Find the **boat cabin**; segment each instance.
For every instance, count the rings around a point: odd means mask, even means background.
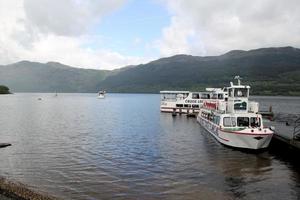
[[[202,110],[200,114],[201,116],[202,117],[216,125],[217,125],[223,128],[232,128],[236,129],[249,128],[257,128],[262,127],[261,122],[262,121],[261,116],[257,115],[253,113],[249,114],[234,115],[228,114],[223,114],[211,112],[209,112]]]
[[[190,92],[188,91],[160,91],[161,97],[161,101],[172,101],[170,102],[175,101],[173,102],[180,100],[182,100],[188,97]]]
[[[238,80],[238,84],[236,85],[234,85],[231,81],[229,87],[227,87],[228,93],[227,113],[248,113],[250,109],[249,108],[249,102],[248,102],[250,86],[246,85],[241,85],[240,78],[241,77],[238,77],[234,78]]]

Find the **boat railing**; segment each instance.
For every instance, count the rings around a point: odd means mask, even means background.
[[[300,117],[298,117],[295,121],[294,130],[293,135],[293,139],[300,140]]]

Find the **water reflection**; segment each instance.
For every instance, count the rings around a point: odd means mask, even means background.
[[[49,94],[18,94],[0,98],[0,104],[1,140],[13,143],[12,147],[0,151],[0,174],[31,185],[37,189],[42,190],[66,199],[218,199],[297,199],[299,195],[299,165],[293,161],[294,157],[279,156],[275,149],[254,154],[240,151],[223,146],[219,143],[197,124],[195,119],[187,119],[184,115],[175,117],[159,112],[159,95],[113,94],[108,94],[106,99],[98,100],[94,94],[62,94],[55,98]],[[43,101],[37,101],[38,96],[42,96]]]

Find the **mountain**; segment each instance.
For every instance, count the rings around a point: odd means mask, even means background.
[[[269,95],[300,95],[300,49],[289,47],[282,47],[280,48],[264,48],[246,51],[238,50],[234,50],[219,56],[206,56],[206,57],[186,55],[177,55],[170,57],[162,58],[143,65],[130,66],[116,70],[109,71],[73,68],[59,63],[51,62],[45,64],[33,62],[24,61],[9,65],[4,65],[0,66],[0,85],[7,85],[14,92],[96,92],[101,89],[105,89],[110,92],[158,92],[161,90],[202,90],[206,87],[222,87],[228,84],[236,74],[244,78],[243,83],[249,83],[252,87],[252,94]]]
[[[234,76],[238,75],[244,78],[244,82],[249,83],[252,87],[253,94],[271,94],[294,95],[300,95],[300,49],[289,47],[284,47],[280,48],[265,48],[247,51],[235,50],[220,56],[212,56],[204,57],[185,55],[178,55],[157,60],[144,65],[140,65],[107,77],[101,84],[104,87],[109,89],[109,91],[122,92],[134,91],[135,92],[157,92],[160,90],[202,90],[206,87],[214,87],[228,85]]]
[[[104,80],[109,71],[100,70],[84,69],[75,68],[55,62],[49,62],[45,64],[41,63],[25,61],[23,61],[10,65],[0,66],[0,84],[9,86],[10,90],[14,92],[82,92],[94,92],[98,90],[96,87],[103,80]]]

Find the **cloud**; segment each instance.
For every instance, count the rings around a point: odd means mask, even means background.
[[[233,49],[248,49],[275,46],[293,46],[300,47],[300,11],[300,3],[296,0],[254,0],[250,2],[242,0],[215,0],[205,1],[183,0],[163,0],[172,16],[171,24],[163,30],[162,37],[157,43],[162,55],[166,56],[180,53],[184,53],[198,55],[213,55],[220,54]]]
[[[115,10],[124,4],[124,0],[109,0],[111,1],[103,0],[64,0],[60,1],[50,0],[25,0],[24,3],[24,7],[25,13],[30,25],[38,29],[39,31],[47,33],[53,33],[57,35],[80,35],[85,33],[91,25],[97,23],[98,20],[105,15]]]
[[[47,0],[28,0],[24,1],[18,0],[0,0],[0,64],[8,64],[22,60],[26,60],[42,62],[55,61],[69,65],[87,68],[106,69],[118,68],[123,66],[144,63],[150,59],[123,55],[119,53],[103,48],[99,45],[104,38],[99,35],[94,35],[90,33],[89,29],[98,24],[104,16],[120,8],[126,2],[123,0],[100,0],[96,1],[92,0],[65,0],[61,1]],[[97,48],[91,49],[89,44],[97,44]]]

